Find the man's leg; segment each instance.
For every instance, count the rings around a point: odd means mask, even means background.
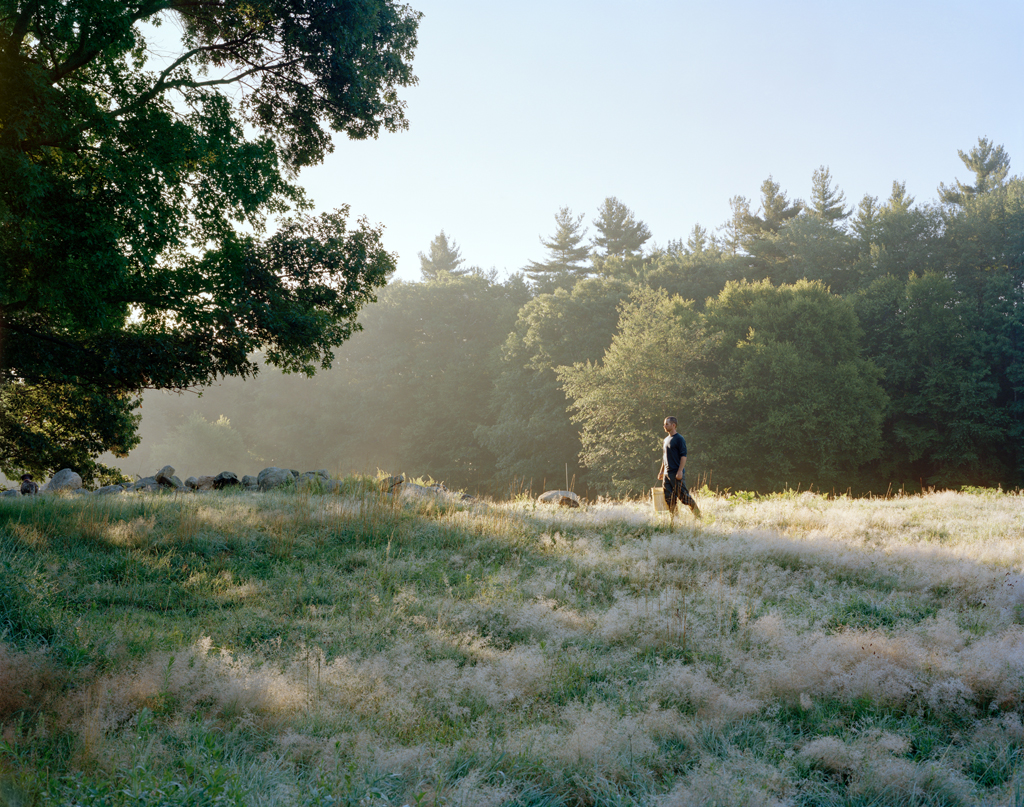
[[[676,482],[666,473],[663,483],[663,493],[666,504],[671,514],[675,514],[677,498],[677,494],[675,486]]]
[[[679,491],[678,497],[681,502],[690,508],[695,517],[700,518],[701,514],[700,510],[694,498],[693,498],[685,484],[685,471],[683,479],[678,481]]]

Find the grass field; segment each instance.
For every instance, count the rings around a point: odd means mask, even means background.
[[[827,499],[804,493],[761,498],[700,495],[703,522],[684,514],[674,526],[647,503],[602,503],[571,511],[520,502],[394,501],[350,479],[343,496],[219,493],[181,498],[141,495],[0,501],[0,805],[1022,805],[1024,801],[1024,496],[982,491],[873,499]]]

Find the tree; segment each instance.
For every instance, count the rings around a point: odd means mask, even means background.
[[[576,280],[586,276],[589,268],[584,264],[591,250],[583,243],[588,228],[582,226],[583,214],[574,217],[569,207],[561,207],[555,218],[557,226],[555,234],[548,241],[541,237],[540,242],[550,253],[550,259],[542,263],[531,261],[525,271],[526,275],[536,286],[538,291],[542,293],[550,292],[559,287],[570,287]]]
[[[883,210],[888,213],[904,213],[910,210],[914,203],[915,199],[907,193],[906,187],[906,183],[894,180],[892,186],[891,194]]]
[[[582,430],[582,456],[595,481],[616,492],[636,492],[652,484],[659,423],[665,415],[674,413],[693,446],[694,462],[719,485],[756,491],[813,485],[823,488],[861,486],[860,468],[879,456],[885,396],[878,384],[880,374],[874,364],[860,356],[859,329],[852,305],[815,282],[805,281],[777,288],[769,283],[731,283],[699,314],[687,303],[662,291],[639,290],[623,308],[616,335],[601,361],[558,369]]]
[[[980,137],[977,144],[967,155],[961,150],[957,151],[962,162],[975,174],[975,184],[967,185],[955,179],[953,187],[940,184],[939,189],[940,201],[954,205],[962,205],[974,196],[987,193],[1003,185],[1009,170],[1010,160],[1002,145],[996,146],[986,138]]]
[[[800,214],[804,206],[800,199],[790,202],[778,183],[770,176],[761,185],[762,197],[758,215],[746,213],[739,222],[740,244],[749,254],[761,261],[763,265],[776,261],[784,257],[775,244],[777,234],[786,223]]]
[[[698,224],[695,224],[686,243],[686,249],[691,254],[700,254],[710,247],[713,241],[708,236],[707,229]]]
[[[740,251],[746,219],[750,217],[749,199],[741,195],[737,195],[730,198],[729,203],[732,212],[730,218],[716,230],[723,233],[720,243],[723,249],[734,256]]]
[[[837,227],[826,218],[811,214],[797,217],[788,222],[772,239],[772,245],[776,258],[771,267],[771,279],[777,283],[794,283],[803,279],[820,280],[835,293],[843,294],[856,287],[857,275],[853,268],[857,260],[858,250],[850,234],[843,228]]]
[[[465,275],[469,270],[459,268],[464,261],[461,255],[461,250],[455,242],[449,242],[443,229],[432,241],[429,248],[429,254],[419,253],[422,277],[426,280],[437,279],[444,274]]]
[[[999,379],[985,353],[986,333],[975,307],[958,292],[952,279],[934,271],[903,281],[890,276],[877,279],[855,298],[858,315],[867,333],[867,352],[884,372],[884,387],[890,400],[885,419],[886,454],[876,463],[875,472],[882,485],[891,482],[935,485],[994,484],[1002,480],[1009,469],[1003,459],[1013,411],[999,396]]]
[[[259,347],[272,365],[306,374],[330,365],[334,350],[356,330],[356,313],[394,269],[394,258],[382,248],[380,229],[361,221],[350,227],[347,208],[314,218],[307,215],[309,203],[290,177],[331,150],[331,130],[359,139],[406,127],[398,89],[416,82],[410,68],[419,15],[389,0],[142,0],[125,4],[104,0],[5,0],[0,15],[0,362],[0,470],[45,473],[68,464],[88,479],[98,470],[93,458],[104,448],[124,452],[134,444],[135,408],[141,389],[189,389],[223,376],[251,376],[258,368],[251,355]],[[180,51],[162,62],[152,61],[142,23],[181,30]],[[275,235],[266,237],[268,216],[284,217]]]
[[[478,430],[478,438],[496,457],[496,484],[508,490],[562,480],[565,473],[580,480],[584,470],[579,466],[580,438],[567,413],[568,401],[555,372],[556,367],[599,358],[610,342],[618,316],[618,306],[631,290],[623,281],[605,278],[589,278],[577,282],[571,291],[556,289],[552,294],[541,294],[523,305],[503,347],[492,396],[493,427]]]
[[[863,480],[861,470],[882,451],[881,428],[886,398],[879,384],[881,374],[875,365],[860,354],[861,331],[851,303],[831,293],[819,282],[805,280],[776,288],[769,283],[731,283],[705,309],[704,326],[709,334],[715,334],[715,347],[702,366],[688,374],[705,373],[708,396],[695,404],[694,429],[707,445],[705,463],[717,484],[747,489],[768,490],[811,485],[821,488],[859,488]]]
[[[810,214],[836,227],[843,221],[850,217],[853,209],[845,207],[845,195],[837,189],[832,187],[832,179],[828,167],[821,166],[813,172],[812,181],[811,203],[809,209]]]
[[[878,198],[866,193],[858,205],[857,213],[851,225],[853,231],[862,244],[869,246],[873,241],[879,217]]]
[[[521,276],[515,275],[500,283],[481,271],[462,275],[447,273],[422,283],[392,282],[381,294],[380,302],[365,308],[360,317],[365,327],[339,357],[337,368],[316,377],[321,389],[299,404],[309,419],[298,418],[307,434],[307,451],[312,454],[317,445],[327,446],[334,456],[329,462],[347,469],[373,472],[376,468],[436,478],[454,488],[479,489],[494,476],[496,457],[506,449],[498,443],[477,440],[474,433],[490,429],[495,423],[490,403],[499,367],[497,354],[529,292]]]
[[[622,308],[616,332],[601,360],[559,367],[556,371],[573,409],[572,421],[580,424],[581,460],[588,469],[588,484],[603,491],[636,495],[654,483],[657,472],[661,439],[660,425],[666,415],[682,416],[680,424],[688,424],[696,389],[701,385],[702,376],[687,373],[684,368],[693,367],[703,347],[703,335],[691,304],[660,290],[642,287],[634,291]]]
[[[671,295],[677,295],[686,300],[693,300],[695,310],[702,310],[706,300],[718,296],[728,281],[740,279],[746,275],[750,261],[748,257],[724,252],[714,238],[698,250],[693,248],[696,238],[704,232],[702,227],[698,233],[695,227],[695,233],[688,241],[689,247],[684,251],[674,251],[652,257],[641,278],[643,284],[658,289],[663,289]]]
[[[598,232],[592,240],[598,262],[611,257],[625,258],[640,255],[643,245],[650,239],[651,234],[646,224],[636,220],[633,212],[615,197],[607,197],[598,211],[598,216],[593,223]]]
[[[870,229],[871,240],[868,244],[861,241],[858,246],[860,254],[853,268],[860,287],[865,288],[877,279],[889,275],[904,277],[910,274],[923,274],[929,271],[938,271],[945,263],[948,246],[943,234],[944,223],[941,210],[931,205],[916,205],[913,197],[907,193],[905,183],[893,181],[891,196],[879,209]]]
[[[788,221],[800,214],[804,206],[802,200],[798,199],[790,202],[778,183],[770,176],[761,184],[761,205],[759,209],[760,215],[747,214],[742,221],[743,231],[748,239],[755,239],[766,234],[775,234]]]

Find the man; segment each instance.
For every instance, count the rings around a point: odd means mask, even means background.
[[[695,518],[701,518],[701,512],[685,485],[685,468],[687,452],[685,440],[677,431],[677,418],[669,416],[664,420],[664,429],[669,435],[663,440],[663,459],[657,479],[663,480],[664,497],[669,510],[674,517],[678,500],[690,507]]]

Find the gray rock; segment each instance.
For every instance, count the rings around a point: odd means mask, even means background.
[[[184,482],[185,486],[191,490],[195,490],[198,486],[198,481],[196,477],[190,475]]]
[[[125,488],[121,485],[109,485],[97,489],[95,492],[96,495],[117,495],[125,493]]]
[[[19,497],[22,495],[20,490],[7,490],[0,492],[0,497],[15,497],[15,496]]]
[[[262,470],[257,477],[257,483],[259,490],[266,491],[274,489],[283,485],[292,483],[299,474],[290,470],[276,467],[269,467]]]
[[[156,481],[162,484],[168,485],[173,484],[171,480],[174,476],[176,470],[168,464],[155,474]]]
[[[575,508],[580,507],[581,502],[579,496],[571,491],[557,490],[548,491],[538,496],[537,502],[544,504],[554,504],[566,507]]]
[[[157,478],[152,476],[140,479],[128,487],[128,491],[139,492],[137,491],[148,492],[159,491],[161,487],[160,483],[155,479]]]
[[[44,489],[45,492],[71,491],[81,489],[83,484],[80,475],[70,469],[63,469],[54,475]]]
[[[193,488],[195,490],[207,491],[214,489],[215,477],[206,475],[195,478],[195,484]]]
[[[224,471],[219,474],[214,478],[213,487],[216,490],[220,490],[226,487],[239,485],[239,480],[236,474],[232,472]]]
[[[341,486],[339,481],[330,479],[326,471],[315,471],[303,473],[296,481],[296,490],[308,490],[314,493],[337,493]]]

